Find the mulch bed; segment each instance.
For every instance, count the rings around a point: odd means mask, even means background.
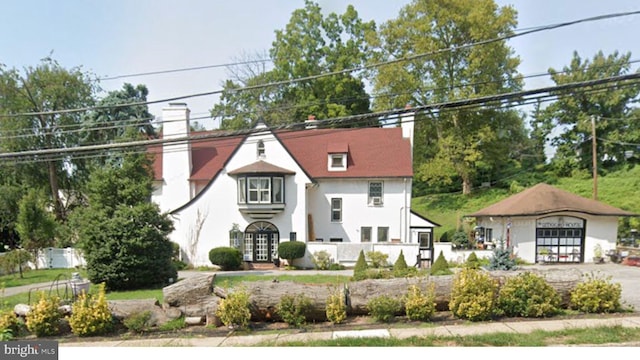
[[[140,334],[132,334],[122,327],[112,334],[108,336],[79,337],[70,333],[61,336],[41,339],[57,340],[61,343],[80,342],[87,341],[91,342],[142,339],[156,339],[180,337],[221,337],[265,334],[280,331],[291,333],[361,330],[397,327],[395,328],[418,327],[426,326],[424,322],[412,321],[400,316],[390,323],[377,323],[367,316],[348,317],[344,323],[334,325],[329,322],[311,323],[306,324],[299,328],[294,328],[283,322],[252,322],[247,330],[233,330],[223,326],[217,328],[203,325],[189,326],[183,329],[172,331],[161,331],[156,329]],[[447,326],[459,324],[468,324],[470,321],[454,318],[451,312],[443,311],[435,313],[430,322],[436,326]],[[582,314],[560,315],[547,319],[554,320],[588,318],[601,318],[606,317],[611,318],[629,316],[629,313],[614,313],[612,314]],[[492,322],[517,322],[536,321],[541,319],[515,317],[517,318],[501,318],[490,321]]]

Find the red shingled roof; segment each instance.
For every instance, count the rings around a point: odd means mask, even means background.
[[[467,216],[471,217],[492,216],[496,217],[505,216],[518,216],[541,215],[558,212],[576,212],[595,215],[612,216],[638,216],[632,213],[603,203],[592,199],[585,198],[580,196],[554,187],[543,182],[510,197],[476,212]]]
[[[321,129],[290,131],[282,131],[275,133],[285,147],[307,174],[313,178],[400,177],[413,177],[410,141],[402,137],[402,130],[398,128],[357,128],[355,129]],[[210,180],[219,172],[243,139],[243,136],[233,136],[194,141],[192,145],[192,169],[191,180]],[[348,150],[347,171],[328,172],[327,154],[336,150]],[[156,181],[162,179],[162,162],[161,145],[150,147],[149,152],[155,154],[154,171]],[[202,135],[213,132],[200,132],[196,135]]]
[[[278,132],[277,135],[292,155],[312,178],[343,178],[366,177],[412,177],[413,173],[410,140],[402,138],[402,129],[397,128],[365,128],[343,129],[320,129],[297,131]],[[327,153],[336,149],[336,144],[344,144],[348,144],[347,171],[328,171]],[[340,147],[344,150],[344,145]]]

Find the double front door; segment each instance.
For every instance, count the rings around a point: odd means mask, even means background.
[[[253,262],[262,263],[272,262],[278,258],[277,249],[278,251],[279,237],[279,233],[276,227],[272,223],[260,221],[249,225],[245,231],[244,238],[245,242],[244,253],[244,260]]]

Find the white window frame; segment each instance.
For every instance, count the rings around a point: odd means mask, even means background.
[[[272,180],[271,186],[273,194],[273,198],[272,201],[273,203],[280,204],[284,202],[284,178],[280,177],[273,177]],[[274,191],[279,188],[279,199],[276,199],[276,194],[278,194],[278,192]]]
[[[247,177],[247,202],[250,204],[271,203],[271,177]],[[252,180],[257,185],[255,189],[251,188]],[[256,200],[252,200],[252,194],[256,194],[255,195]],[[263,186],[265,181],[267,186]],[[264,200],[266,194],[266,200]]]
[[[330,153],[332,154],[328,154],[328,171],[346,171],[347,167],[347,154],[345,153]]]
[[[260,159],[265,157],[265,146],[263,140],[259,140],[257,143],[256,149],[257,153],[257,158]]]
[[[331,204],[330,202],[331,207],[330,218],[331,222],[335,223],[339,223],[342,222],[342,198],[331,198]],[[338,206],[336,207],[334,203],[334,201],[338,201]],[[333,215],[338,214],[338,219],[335,219]]]
[[[237,179],[238,191],[238,204],[283,204],[285,197],[285,178],[281,176],[242,176]],[[279,196],[276,200],[275,196],[278,194],[274,191],[277,187],[279,190]],[[251,189],[252,184],[256,187]]]
[[[362,226],[361,229],[361,243],[368,243],[372,242],[372,238],[373,228],[370,226]],[[365,232],[368,232],[368,241],[365,236]]]
[[[377,242],[389,242],[389,227],[378,227],[377,230]],[[385,238],[381,240],[381,236],[382,232],[380,231],[383,229],[385,229],[386,233],[386,237]]]
[[[245,177],[240,177],[237,179],[238,189],[238,203],[241,204],[246,204],[247,202],[247,191],[246,184],[247,182]]]
[[[371,206],[383,206],[384,202],[384,182],[382,181],[369,181],[368,186],[368,205]],[[371,187],[372,189],[372,184],[377,184],[379,183],[380,185],[380,194],[372,194]]]

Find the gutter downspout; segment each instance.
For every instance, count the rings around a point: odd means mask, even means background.
[[[404,191],[405,189],[404,196],[404,204],[403,211],[405,212],[404,221],[404,233],[405,235],[403,240],[402,235],[402,231],[401,234],[401,242],[405,243],[409,243],[411,239],[407,239],[408,231],[408,227],[407,222],[408,224],[408,218],[409,214],[407,210],[407,179],[405,178],[403,179],[404,183]]]

